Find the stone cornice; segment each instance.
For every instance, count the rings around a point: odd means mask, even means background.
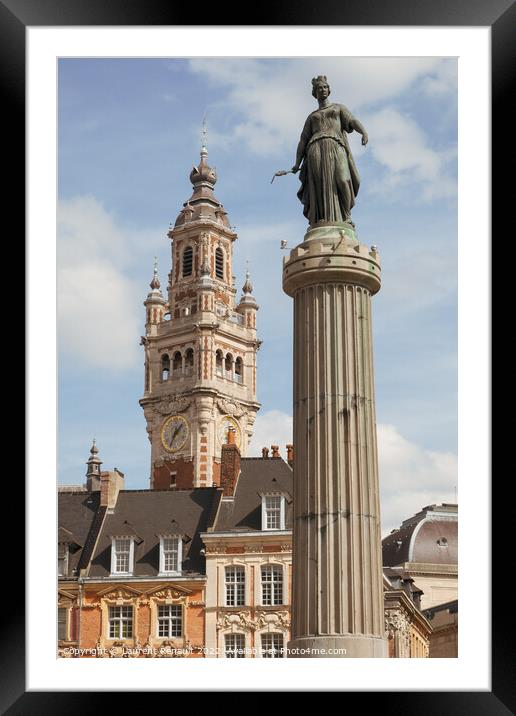
[[[432,626],[430,622],[419,610],[406,594],[404,590],[391,590],[384,592],[384,610],[403,608],[410,617],[411,621],[417,622],[420,627],[428,633],[432,631]]]
[[[443,564],[441,565],[433,563],[404,562],[402,566],[402,569],[408,572],[412,575],[424,576],[427,574],[432,574],[432,576],[436,576],[440,575],[445,576],[458,576],[458,565],[454,564]]]

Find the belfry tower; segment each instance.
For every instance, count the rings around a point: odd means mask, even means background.
[[[146,332],[142,340],[145,352],[145,375],[144,396],[140,401],[146,420],[151,449],[151,487],[158,489],[198,487],[220,484],[220,452],[229,429],[233,428],[241,454],[245,457],[259,404],[256,400],[256,354],[261,342],[256,338],[256,314],[258,306],[252,294],[252,287],[248,273],[238,305],[232,272],[233,243],[238,236],[230,227],[226,211],[213,192],[217,177],[215,170],[207,164],[207,149],[202,145],[200,164],[189,173],[194,192],[185,203],[168,235],[171,240],[172,265],[165,298],[161,292],[156,265],[150,291],[144,303],[146,310]]]

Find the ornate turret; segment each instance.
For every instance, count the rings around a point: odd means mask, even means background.
[[[249,270],[246,270],[246,279],[242,289],[243,294],[236,310],[244,316],[244,325],[249,328],[256,329],[256,312],[259,307],[253,295],[252,296],[253,286],[251,282]]]
[[[90,450],[90,455],[87,461],[86,486],[89,492],[100,490],[100,479],[102,462],[98,456],[99,451],[96,445],[95,437]]]
[[[146,310],[146,332],[148,336],[150,334],[155,335],[156,331],[156,326],[164,320],[164,316],[167,308],[167,303],[162,294],[160,287],[160,283],[157,271],[157,259],[155,256],[153,277],[150,283],[151,293],[150,291],[144,303]]]

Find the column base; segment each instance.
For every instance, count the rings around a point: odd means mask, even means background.
[[[388,658],[387,640],[379,637],[356,635],[344,635],[342,636],[326,636],[304,637],[294,639],[287,644],[287,658]]]

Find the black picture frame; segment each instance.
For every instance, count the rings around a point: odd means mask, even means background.
[[[507,162],[507,154],[513,127],[509,103],[514,86],[516,9],[513,0],[393,0],[383,3],[371,0],[307,3],[276,2],[273,7],[262,4],[247,6],[245,17],[225,16],[215,2],[205,6],[167,3],[159,0],[0,0],[0,82],[3,92],[4,150],[10,148],[13,157],[4,164],[4,211],[16,218],[15,235],[19,236],[24,228],[25,204],[25,33],[28,26],[162,25],[179,26],[196,25],[199,17],[203,19],[202,25],[369,26],[482,26],[492,28],[492,200],[493,236],[496,224],[509,226],[507,213],[515,202],[508,195],[513,183],[504,180],[502,168]],[[508,626],[512,610],[509,590],[501,587],[492,590],[492,690],[488,692],[431,692],[431,698],[420,692],[387,693],[367,692],[368,705],[373,698],[378,708],[400,714],[505,714],[513,712],[515,704],[514,653],[514,634]],[[3,611],[9,622],[3,630],[0,677],[0,710],[8,715],[92,713],[108,707],[116,695],[116,709],[122,708],[122,693],[68,692],[27,692],[25,685],[25,611],[22,601],[11,596]],[[19,524],[24,503],[24,485],[19,468],[13,472],[6,493],[10,505],[17,505]],[[492,570],[499,584],[509,570],[502,570],[505,540],[498,538],[492,552]],[[501,502],[502,487],[493,480],[492,515],[502,515]],[[18,526],[16,548],[18,556],[22,551],[22,528]],[[363,699],[364,693],[346,692],[346,705],[351,697]],[[16,574],[16,595],[21,595],[20,574]],[[479,580],[489,579],[491,575],[480,573]],[[508,499],[504,484],[504,505]],[[14,277],[17,269],[11,264]]]

